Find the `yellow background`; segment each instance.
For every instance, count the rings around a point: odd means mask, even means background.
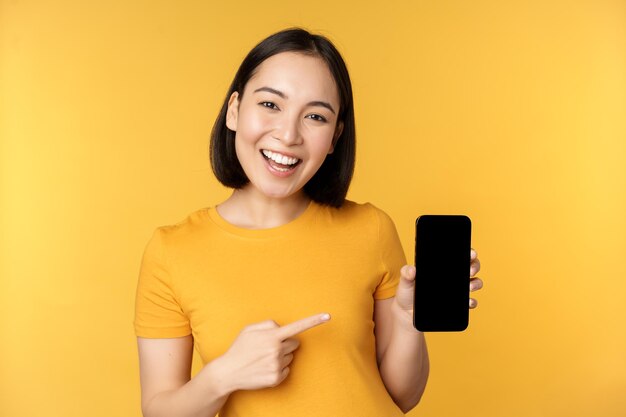
[[[209,133],[232,77],[245,54],[263,37],[294,24],[331,37],[343,54],[352,76],[356,106],[358,154],[356,172],[348,199],[369,201],[387,211],[395,220],[408,259],[413,262],[414,219],[421,214],[468,214],[473,220],[473,247],[478,250],[485,288],[475,294],[480,306],[470,313],[470,327],[465,333],[427,334],[432,371],[423,400],[409,416],[626,416],[626,262],[626,3],[622,1],[464,1],[306,2],[30,1],[4,0],[0,10],[1,165],[0,416],[140,416],[137,351],[132,325],[136,281],[142,252],[154,227],[179,221],[191,211],[220,202],[231,193],[214,179],[208,160]]]

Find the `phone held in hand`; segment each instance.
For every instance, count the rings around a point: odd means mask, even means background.
[[[416,220],[415,263],[416,269],[413,324],[416,329],[423,332],[463,331],[468,327],[469,317],[469,295],[471,235],[471,220],[466,215],[421,215]]]

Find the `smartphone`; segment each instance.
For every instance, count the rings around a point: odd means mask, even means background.
[[[464,215],[421,215],[416,219],[415,250],[415,265],[416,269],[413,324],[416,329],[423,332],[463,331],[468,327],[469,315],[470,252],[471,248],[471,219]]]

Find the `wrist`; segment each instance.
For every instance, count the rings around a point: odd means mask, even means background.
[[[406,333],[418,334],[422,333],[415,328],[413,324],[413,310],[408,311],[403,309],[399,306],[395,300],[393,301],[391,311],[392,309],[393,324],[394,330]]]
[[[220,356],[207,364],[205,368],[209,374],[209,380],[211,381],[214,392],[220,397],[227,397],[233,392],[237,390],[231,377],[232,375],[229,369],[227,360],[224,356]]]

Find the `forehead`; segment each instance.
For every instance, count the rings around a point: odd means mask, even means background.
[[[283,52],[272,56],[264,61],[256,68],[255,72],[249,80],[244,90],[251,91],[262,86],[268,86],[283,92],[290,98],[307,100],[312,99],[322,99],[333,102],[338,105],[339,97],[335,81],[326,63],[322,58],[294,52]]]

